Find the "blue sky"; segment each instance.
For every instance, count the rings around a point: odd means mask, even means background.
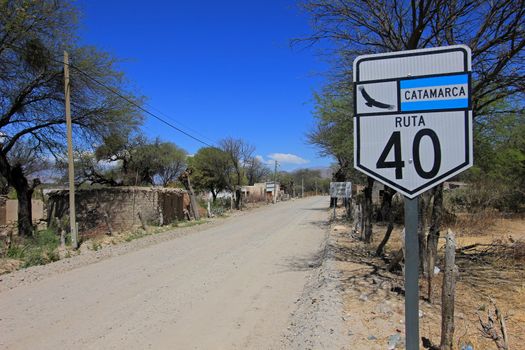
[[[118,67],[126,73],[131,89],[147,97],[147,104],[159,110],[178,126],[211,144],[227,136],[245,139],[256,147],[256,154],[267,160],[278,158],[284,171],[304,167],[328,166],[331,159],[318,157],[317,149],[306,143],[305,133],[315,124],[311,112],[313,108],[312,93],[322,87],[327,66],[316,54],[316,49],[290,49],[289,39],[307,35],[310,30],[307,16],[297,8],[296,1],[288,0],[201,1],[81,0],[76,3],[82,12],[79,35],[83,44],[95,45],[122,60]],[[196,152],[202,145],[149,117],[142,128],[149,137],[171,141],[187,150],[190,154]]]

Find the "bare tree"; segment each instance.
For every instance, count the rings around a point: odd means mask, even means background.
[[[335,78],[345,90],[351,89],[352,62],[358,55],[396,51],[454,44],[467,44],[472,50],[473,84],[472,97],[475,120],[477,124],[484,124],[496,114],[504,112],[523,112],[524,108],[521,102],[525,91],[524,67],[523,63],[525,40],[525,0],[454,0],[307,0],[302,3],[302,8],[311,16],[313,33],[305,38],[293,40],[292,45],[312,45],[322,41],[332,42],[329,49],[338,59],[335,69]],[[442,206],[442,199],[433,197],[431,241],[429,245],[431,250],[436,250]],[[498,104],[505,100],[513,103]],[[441,189],[433,194],[440,195]]]
[[[223,151],[227,153],[235,173],[229,179],[229,184],[230,190],[235,192],[235,203],[236,209],[240,209],[241,193],[241,186],[245,183],[246,169],[250,165],[255,149],[255,147],[241,139],[227,138],[220,141],[220,146]]]
[[[252,157],[248,162],[246,170],[246,174],[247,180],[249,185],[253,185],[254,183],[262,181],[270,175],[271,171],[261,160],[256,157]]]
[[[18,226],[20,235],[30,235],[33,230],[31,219],[31,194],[39,182],[37,178],[30,183],[22,165],[11,161],[11,154],[19,142],[37,141],[41,145],[37,149],[42,157],[61,152],[65,145],[64,91],[62,53],[66,48],[72,57],[71,82],[71,101],[73,130],[77,142],[89,143],[112,132],[119,132],[137,126],[141,119],[136,110],[102,87],[96,82],[102,82],[116,91],[122,86],[122,75],[113,68],[114,60],[108,55],[89,47],[80,47],[75,45],[78,41],[75,36],[76,10],[65,1],[44,0],[40,1],[0,1],[0,130],[7,138],[0,148],[0,173],[16,191],[19,203]]]

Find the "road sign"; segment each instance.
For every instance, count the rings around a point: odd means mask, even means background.
[[[330,196],[333,198],[350,198],[351,196],[351,182],[330,182]]]
[[[423,192],[472,166],[473,162],[472,148],[471,75],[471,51],[466,45],[453,46],[360,56],[354,62],[354,137],[355,167],[366,174],[395,189],[410,199]]]
[[[266,182],[266,192],[273,192],[275,188],[275,186],[274,182]]]

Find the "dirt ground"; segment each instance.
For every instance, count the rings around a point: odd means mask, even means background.
[[[80,348],[105,348],[134,348],[178,346],[185,348],[301,349],[379,350],[404,348],[404,289],[402,272],[391,273],[386,270],[387,260],[401,245],[399,226],[395,228],[383,259],[376,257],[374,252],[386,229],[386,225],[374,224],[374,242],[368,246],[358,240],[345,219],[331,220],[328,199],[319,197],[258,208],[238,214],[231,218],[214,220],[205,224],[147,236],[118,244],[96,241],[84,253],[43,266],[36,266],[0,276],[0,348],[66,348],[74,345]],[[455,308],[455,343],[458,350],[468,343],[476,350],[497,349],[492,341],[482,337],[479,329],[478,312],[484,317],[491,297],[506,317],[511,349],[520,349],[525,341],[525,274],[524,267],[525,218],[501,218],[493,213],[476,216],[459,216],[450,226],[456,234],[459,250],[455,260],[459,270]],[[441,272],[434,278],[432,303],[427,302],[427,281],[420,279],[420,335],[438,344],[440,340],[441,308]],[[516,250],[491,251],[491,243]],[[75,338],[67,337],[67,329],[81,329]],[[444,243],[443,237],[439,242],[441,257]],[[342,207],[337,217],[344,217]]]
[[[312,317],[320,323],[310,323],[301,329],[312,329],[317,342],[320,334],[319,326],[337,333],[339,329],[341,303],[333,304],[334,298],[317,287],[320,260],[327,239],[326,212],[329,200],[325,197],[312,197],[268,206],[213,224],[195,226],[186,234],[171,232],[145,237],[116,245],[103,246],[99,249],[43,266],[36,266],[0,276],[0,349],[290,349],[289,343],[303,344],[309,340],[289,335],[291,315],[298,314],[298,320],[304,320],[297,304],[313,304],[306,297],[313,291],[322,308],[322,318]],[[323,335],[322,344],[332,344],[334,336],[330,332]],[[328,320],[326,315],[334,315],[335,323]],[[329,346],[323,348],[336,350],[340,346]]]
[[[374,232],[375,241],[368,247],[349,233],[350,229],[344,220],[332,222],[331,226],[336,262],[339,271],[343,293],[346,328],[351,338],[352,349],[396,349],[404,348],[404,291],[402,271],[395,275],[387,271],[385,261],[374,256],[374,251],[386,230],[385,225],[375,225]],[[485,255],[487,247],[483,246],[475,249],[467,249],[463,254],[457,253],[456,264],[459,269],[457,284],[455,310],[455,345],[458,350],[470,343],[474,349],[496,349],[494,342],[481,336],[478,312],[485,320],[491,297],[506,317],[510,349],[519,349],[525,341],[525,270],[523,266],[523,254],[518,257],[508,254],[489,256]],[[493,242],[497,244],[505,244],[523,248],[525,240],[525,220],[521,218],[508,219],[489,215],[484,217],[460,217],[451,228],[456,234],[459,249],[476,243],[487,244]],[[439,273],[433,280],[432,304],[425,300],[427,295],[427,284],[425,280],[420,279],[420,337],[426,337],[436,344],[440,342],[441,308],[441,291],[442,273]],[[400,234],[402,227],[396,227],[386,248],[387,258],[401,246]],[[444,233],[439,242],[441,257],[444,249]],[[344,215],[340,210],[339,217]],[[438,261],[438,266],[443,269]]]

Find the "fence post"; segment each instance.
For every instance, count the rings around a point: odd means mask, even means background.
[[[442,315],[441,338],[441,343],[440,345],[442,350],[453,350],[454,320],[454,309],[456,268],[455,265],[455,253],[456,245],[454,233],[449,229],[446,236],[445,258],[444,275],[442,290]]]

